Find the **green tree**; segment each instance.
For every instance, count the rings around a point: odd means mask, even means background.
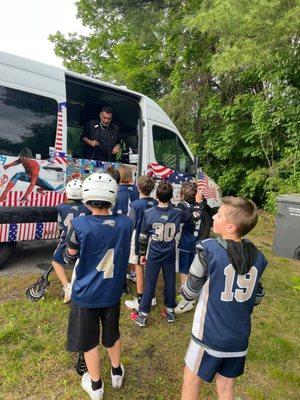
[[[299,96],[299,2],[295,0],[167,0],[163,1],[153,0],[77,0],[78,15],[91,31],[87,37],[70,34],[67,38],[58,32],[49,38],[55,43],[56,54],[63,58],[66,67],[139,91],[157,100],[171,117],[195,153],[199,156],[204,170],[217,181],[225,194],[242,194],[253,198],[259,203],[273,207],[276,193],[283,191],[297,191],[300,173]]]

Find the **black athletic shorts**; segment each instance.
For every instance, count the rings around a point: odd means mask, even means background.
[[[100,308],[89,308],[81,307],[75,303],[71,303],[70,308],[67,337],[67,350],[77,352],[86,352],[94,348],[99,344],[100,330],[100,321],[101,319],[102,335],[102,345],[107,348],[111,348],[120,337],[119,325],[120,309],[120,301],[115,305],[110,307]]]

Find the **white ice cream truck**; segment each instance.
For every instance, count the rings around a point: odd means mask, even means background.
[[[118,125],[127,150],[118,162],[130,162],[137,176],[150,172],[155,178],[167,178],[172,176],[176,194],[182,181],[190,174],[195,172],[197,166],[194,158],[186,143],[168,116],[153,100],[142,94],[66,70],[6,53],[0,52],[0,268],[12,253],[18,241],[50,239],[57,238],[56,219],[56,205],[64,201],[64,190],[66,182],[73,177],[84,177],[91,172],[105,170],[107,163],[82,158],[82,144],[79,138],[87,121],[98,118],[100,108],[104,105],[109,105],[114,110],[113,121]],[[202,174],[207,186],[210,205],[217,206],[220,200],[218,188],[211,179]]]

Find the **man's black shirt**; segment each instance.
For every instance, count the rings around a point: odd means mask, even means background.
[[[119,129],[116,124],[112,123],[105,129],[102,128],[99,120],[91,120],[85,127],[81,135],[80,139],[83,144],[83,158],[88,159],[103,161],[110,161],[114,162],[116,159],[116,155],[112,153],[112,149],[119,143],[120,137]],[[91,140],[97,140],[100,145],[93,147],[83,142],[84,136]]]

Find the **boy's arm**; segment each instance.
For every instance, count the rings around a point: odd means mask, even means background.
[[[200,242],[196,246],[196,254],[189,271],[188,277],[186,281],[180,289],[180,293],[186,300],[191,301],[197,298],[202,287],[206,281],[207,277],[207,260],[205,251]]]
[[[62,217],[60,211],[61,210],[58,210],[57,223],[57,229],[60,235],[61,235],[61,234],[63,230],[63,224]]]
[[[130,207],[129,214],[129,216],[133,222],[133,229],[135,229],[136,228],[137,214],[135,209],[133,208],[135,207]]]
[[[75,262],[78,257],[79,249],[79,245],[77,240],[76,233],[71,222],[71,224],[68,230],[66,242],[66,247],[64,251],[63,257],[66,263],[69,264],[74,264]]]
[[[265,295],[264,287],[263,286],[261,282],[259,281],[258,283],[256,295],[255,301],[254,305],[256,306],[260,304],[262,302],[263,298]]]
[[[146,228],[146,225],[145,216],[142,221],[141,230],[141,232],[139,236],[139,250],[140,256],[145,256],[147,252],[148,242],[149,236],[148,232]]]

